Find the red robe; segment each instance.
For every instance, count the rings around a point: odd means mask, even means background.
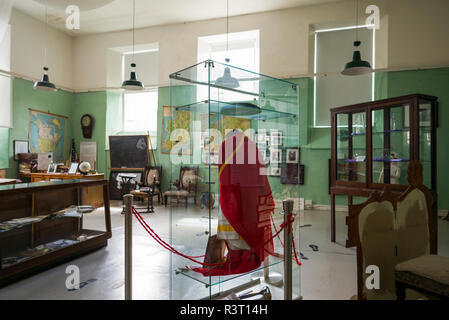
[[[274,210],[275,206],[270,186],[266,174],[266,169],[255,143],[242,133],[237,132],[225,140],[222,144],[220,150],[219,178],[220,202],[222,212],[233,228],[250,247],[251,251],[242,249],[234,250],[228,247],[228,251],[225,264],[213,267],[196,268],[192,269],[206,276],[210,275],[215,276],[244,273],[255,269],[259,267],[267,255],[274,253],[272,240],[268,241],[272,235],[270,220],[270,216]]]

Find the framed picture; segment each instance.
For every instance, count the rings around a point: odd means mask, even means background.
[[[260,162],[265,164],[265,165],[269,163],[269,156],[268,149],[259,149],[259,154],[261,158],[259,160]]]
[[[270,175],[273,176],[280,176],[281,174],[281,168],[279,167],[270,167]]]
[[[299,148],[294,148],[296,149],[287,149],[286,152],[286,163],[299,163]]]
[[[273,146],[282,146],[283,142],[283,136],[282,132],[278,131],[272,131],[270,135],[270,145]]]
[[[256,140],[258,144],[262,144],[266,145],[267,137],[266,132],[261,130],[257,134],[257,140]]]
[[[280,149],[272,149],[270,153],[270,162],[274,164],[282,163],[281,162],[282,158],[281,160],[282,153]]]
[[[281,172],[281,184],[292,184],[296,185],[298,184],[303,185],[304,183],[304,165],[300,165],[292,163],[287,163],[282,165]]]
[[[28,153],[29,148],[29,144],[28,140],[14,140],[14,160],[19,160],[18,155],[20,153]]]
[[[52,162],[52,163],[49,164],[48,168],[47,173],[56,173],[57,171],[57,166],[58,166],[57,164]]]
[[[68,174],[76,174],[77,172],[79,163],[73,162],[72,164],[71,162],[69,169]]]

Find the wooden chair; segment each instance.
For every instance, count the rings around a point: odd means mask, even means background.
[[[132,190],[131,193],[135,197],[147,200],[147,207],[145,213],[153,213],[154,209],[153,200],[154,196],[158,196],[158,203],[161,204],[161,192],[162,170],[162,166],[151,166],[145,169],[145,177],[144,182],[141,187],[137,190]]]
[[[409,166],[408,173],[409,188],[402,194],[398,196],[394,195],[388,187],[382,192],[374,192],[367,201],[361,204],[349,206],[349,214],[346,221],[349,229],[354,231],[349,234],[349,243],[355,244],[357,249],[357,299],[396,299],[395,272],[396,265],[407,260],[431,253],[436,253],[437,237],[437,218],[434,206],[434,202],[429,190],[422,184],[422,165],[417,161],[412,161]],[[366,283],[367,277],[371,275],[366,273],[366,268],[371,265],[378,266],[380,275],[380,289],[368,289]]]
[[[166,207],[168,203],[168,198],[176,198],[179,204],[180,199],[185,199],[185,206],[188,207],[188,198],[194,198],[194,203],[196,197],[198,181],[199,179],[198,173],[199,171],[198,167],[180,167],[179,179],[172,183],[171,185],[176,187],[178,190],[169,190],[164,193],[164,202]]]

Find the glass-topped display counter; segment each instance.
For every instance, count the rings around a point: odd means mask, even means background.
[[[82,254],[107,245],[107,241],[111,236],[111,226],[108,190],[107,180],[64,180],[62,181],[28,183],[0,186],[0,286],[5,285],[28,275],[70,259]],[[89,203],[89,198],[82,192],[86,188],[98,188],[101,192],[101,206]],[[86,216],[94,216],[94,219],[86,219]]]
[[[299,87],[294,83],[266,76],[212,60],[208,60],[170,75],[170,106],[164,107],[163,116],[162,153],[169,155],[171,187],[167,194],[167,204],[170,208],[170,238],[174,247],[183,254],[195,257],[193,261],[175,254],[171,255],[171,290],[173,299],[213,299],[220,298],[237,288],[249,287],[255,291],[268,287],[274,299],[283,299],[283,231],[274,237],[283,221],[282,200],[294,199],[295,212],[299,212],[299,173],[300,165],[299,142]],[[293,262],[293,298],[300,298],[300,267]],[[296,223],[292,231],[298,239],[298,229]]]

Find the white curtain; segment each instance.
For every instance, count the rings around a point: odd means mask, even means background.
[[[5,34],[8,29],[8,27],[12,6],[12,4],[13,0],[1,0],[0,3],[0,41],[1,43],[3,39]]]

